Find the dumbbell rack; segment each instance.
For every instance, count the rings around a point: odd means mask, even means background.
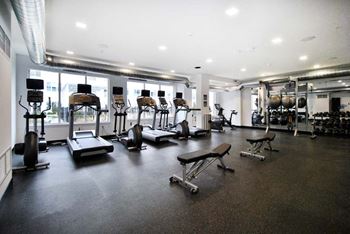
[[[320,135],[339,136],[350,136],[350,112],[348,112],[344,115],[331,115],[330,113],[326,112],[321,114],[317,113],[313,115],[312,123],[313,135]],[[337,124],[333,123],[337,120]],[[345,120],[345,126],[342,122],[344,123]],[[333,122],[330,121],[332,120]]]

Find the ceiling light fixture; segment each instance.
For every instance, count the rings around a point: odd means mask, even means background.
[[[158,48],[160,51],[164,51],[167,50],[167,46],[163,45],[159,45],[161,46],[158,46]]]
[[[237,15],[239,13],[239,9],[238,9],[234,7],[230,8],[225,11],[226,15],[231,16]]]
[[[75,64],[75,62],[71,60],[62,60],[63,63],[70,64]]]
[[[318,64],[316,64],[312,67],[315,69],[321,68],[320,67],[320,65]]]
[[[206,63],[212,63],[213,61],[213,59],[209,58],[207,58],[206,61]]]
[[[66,53],[70,55],[73,55],[75,53],[72,51],[67,50]]]
[[[338,83],[341,83],[342,81],[343,80],[338,80]]]
[[[76,21],[75,26],[82,29],[86,29],[87,27],[87,25],[85,23],[81,22],[77,22]]]
[[[129,62],[130,67],[131,66],[135,66],[135,63],[131,62]]]
[[[121,72],[126,73],[132,73],[133,71],[129,69],[120,69]]]
[[[174,73],[175,73],[175,70],[172,70],[169,72]]]
[[[274,38],[270,41],[274,44],[281,44],[283,41],[283,39],[279,37],[275,37],[277,38]]]
[[[308,60],[308,56],[306,55],[302,55],[304,56],[300,56],[299,59],[300,61],[304,61]]]
[[[342,85],[346,85],[346,83],[342,83]]]
[[[169,76],[165,75],[161,75],[162,78],[171,78]]]
[[[244,72],[248,69],[244,68],[241,68],[240,71],[242,72]]]

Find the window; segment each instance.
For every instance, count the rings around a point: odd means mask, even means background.
[[[138,115],[138,112],[137,97],[141,95],[141,90],[146,89],[150,90],[150,96],[158,102],[158,91],[161,90],[165,91],[165,97],[169,104],[172,103],[174,96],[174,87],[173,85],[169,85],[161,84],[163,85],[149,83],[130,81],[128,81],[127,84],[127,98],[130,102],[131,103],[131,107],[128,112],[128,119],[137,119]],[[151,108],[149,112],[143,113],[143,118],[153,118],[154,113]],[[174,112],[172,111],[171,111],[169,116],[172,116]]]
[[[100,98],[101,109],[105,109],[108,110],[109,108],[109,94],[108,92],[109,82],[107,78],[93,77],[87,77],[87,84],[91,85],[92,87],[92,92]],[[89,122],[95,121],[96,113],[92,109],[88,108],[87,107],[86,114],[86,121]],[[101,114],[100,119],[101,122],[106,122],[109,120],[109,116],[108,112],[105,112]]]
[[[47,109],[46,108],[48,103],[48,99],[50,96],[51,100],[51,108],[50,110],[46,112],[47,116],[45,119],[45,123],[58,123],[59,121],[58,115],[59,113],[59,95],[58,88],[59,78],[59,74],[55,72],[42,71],[38,70],[30,70],[30,78],[35,79],[40,79],[44,80],[44,101],[42,105],[41,110]]]
[[[144,89],[144,83],[136,82],[127,82],[127,99],[130,101],[131,105],[131,106],[128,113],[128,118],[131,119],[137,119],[138,113],[137,97],[141,95],[141,90]]]
[[[30,77],[34,79],[44,79],[44,99],[46,104],[48,97],[51,97],[52,107],[47,113],[46,123],[69,123],[69,97],[72,93],[77,92],[77,84],[90,84],[92,87],[92,92],[100,98],[101,108],[104,109],[109,109],[109,81],[107,78],[95,77],[65,73],[61,73],[36,70],[30,70]],[[95,112],[91,109],[86,107],[74,113],[74,122],[81,123],[91,123],[95,121]],[[105,122],[109,121],[109,113],[102,113],[100,121]],[[43,104],[42,109],[47,106]]]
[[[165,99],[167,100],[170,110],[169,117],[170,117],[174,116],[175,108],[173,103],[174,95],[174,87],[170,85],[161,85],[160,88],[160,90],[165,91]]]
[[[74,75],[65,73],[61,73],[61,88],[60,92],[61,96],[61,106],[60,121],[68,123],[69,121],[69,97],[72,93],[77,92],[77,84],[85,84],[85,76],[79,75]],[[74,113],[74,122],[80,123],[85,122],[85,108],[82,109]]]

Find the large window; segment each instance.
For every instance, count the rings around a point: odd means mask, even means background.
[[[172,85],[168,85],[162,84],[163,85],[148,83],[140,82],[128,81],[127,86],[127,98],[130,102],[131,104],[131,108],[129,109],[128,118],[131,119],[137,119],[138,114],[137,97],[141,95],[141,90],[144,89],[150,90],[150,96],[158,102],[158,91],[161,90],[165,91],[165,96],[170,108],[172,104],[173,106],[174,91],[174,87]],[[143,114],[142,118],[153,118],[154,113],[151,108],[150,111],[146,113]],[[171,110],[169,116],[173,116],[174,112],[175,111]]]
[[[44,101],[42,105],[41,110],[46,109],[48,103],[48,99],[50,96],[51,100],[51,108],[50,110],[46,112],[47,116],[45,120],[46,123],[58,123],[59,121],[58,115],[59,111],[59,85],[58,73],[54,72],[43,71],[35,70],[30,70],[30,78],[35,79],[43,79],[44,81]]]
[[[51,97],[52,107],[47,113],[46,123],[69,123],[69,97],[73,92],[77,92],[77,84],[90,84],[92,87],[92,93],[96,94],[100,98],[101,108],[104,109],[108,109],[109,105],[108,93],[109,87],[109,82],[107,78],[95,77],[65,73],[61,73],[36,70],[30,70],[30,77],[36,79],[44,79],[44,99],[46,104],[48,97]],[[86,107],[74,113],[74,122],[81,123],[90,123],[95,121],[95,112],[91,109]],[[101,122],[109,122],[109,114],[104,112],[101,116]],[[42,109],[47,106],[43,105]]]

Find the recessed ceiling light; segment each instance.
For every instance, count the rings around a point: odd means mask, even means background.
[[[71,60],[63,60],[61,61],[67,64],[75,64],[75,62]]]
[[[209,58],[207,58],[206,61],[206,63],[212,63],[213,61],[213,59]]]
[[[308,56],[306,55],[302,55],[304,56],[300,56],[299,59],[300,61],[304,61],[308,60]]]
[[[342,81],[343,80],[338,80],[338,83],[341,83]]]
[[[321,68],[320,67],[320,65],[318,64],[316,64],[312,67],[315,69]]]
[[[86,29],[87,27],[87,25],[85,23],[81,22],[77,22],[75,23],[76,27],[83,29]]]
[[[175,73],[175,70],[172,70],[169,72],[174,73]]]
[[[241,68],[240,71],[242,72],[244,72],[248,69],[244,68]]]
[[[129,62],[130,67],[131,66],[135,66],[135,63],[131,62]]]
[[[275,37],[277,38],[274,38],[270,41],[274,44],[281,44],[283,41],[283,39],[279,37]]]
[[[49,61],[52,61],[52,57],[47,57],[48,62]]]
[[[128,73],[132,73],[133,71],[129,69],[120,69],[121,72]]]
[[[231,16],[237,15],[239,12],[239,10],[237,8],[233,7],[231,8],[230,8],[225,11],[226,15]]]
[[[75,53],[72,51],[67,50],[66,53],[70,55],[73,55]]]
[[[164,51],[167,50],[167,46],[163,45],[159,45],[161,46],[158,46],[158,48],[160,51]]]
[[[169,76],[165,75],[161,75],[162,78],[171,78]]]
[[[342,85],[346,85],[346,83],[342,83]]]

